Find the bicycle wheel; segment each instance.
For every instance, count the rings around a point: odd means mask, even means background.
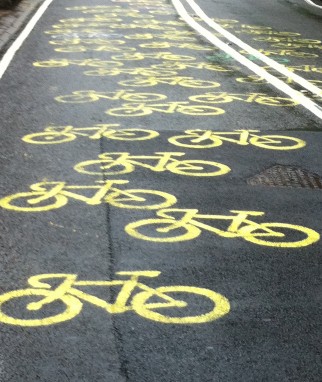
[[[162,94],[150,93],[132,93],[134,94],[128,93],[130,94],[126,94],[121,98],[124,100],[134,102],[142,102],[157,101],[167,99],[167,96]]]
[[[183,114],[198,116],[213,115],[219,115],[225,113],[225,110],[218,108],[208,106],[200,105],[202,106],[193,105],[191,106],[181,106],[178,111],[182,113]]]
[[[87,65],[87,66],[92,67],[104,69],[109,70],[115,70],[117,66],[118,67],[124,66],[124,64],[116,61],[112,61],[96,60],[98,61],[92,60]]]
[[[48,211],[62,207],[67,204],[68,200],[66,196],[58,194],[54,196],[47,199],[43,200],[36,204],[32,203],[34,201],[43,196],[47,191],[42,192],[32,191],[30,192],[25,192],[13,194],[0,199],[0,207],[10,210],[21,212],[41,212]]]
[[[110,139],[116,140],[129,141],[136,141],[147,140],[155,138],[159,136],[159,133],[156,131],[144,129],[123,129],[121,130],[117,130],[111,134],[107,134],[106,137]]]
[[[57,298],[57,301],[64,304],[64,306],[59,308],[61,312],[63,308],[63,313],[52,313],[48,303],[41,308],[40,318],[37,319],[33,318],[34,314],[29,313],[31,312],[35,312],[35,310],[28,309],[28,304],[40,301],[44,298],[53,294],[53,291],[40,289],[34,290],[36,289],[28,289],[16,290],[0,295],[0,322],[7,324],[27,327],[46,326],[55,324],[69,320],[73,318],[79,314],[83,305],[80,300],[73,296],[67,295],[63,295]],[[21,311],[24,307],[24,310],[21,314],[22,316],[28,313],[32,318],[17,318],[5,313],[4,311],[11,307],[7,306],[7,309],[5,305],[10,305],[10,300],[15,300],[14,314],[18,315],[17,308]],[[17,300],[22,298],[27,300],[22,304],[20,301],[17,305]],[[38,297],[37,301],[29,301],[34,297]],[[48,309],[48,314],[44,317],[44,311]],[[51,306],[56,305],[54,301]],[[12,308],[8,310],[12,310]]]
[[[158,81],[156,79],[155,81],[142,78],[144,79],[135,80],[131,80],[121,81],[117,84],[124,86],[141,87],[148,87],[157,85]]]
[[[223,164],[217,162],[213,162],[200,160],[184,160],[182,161],[172,162],[167,165],[167,169],[173,173],[181,175],[194,176],[217,176],[226,174],[232,170],[229,167]]]
[[[162,59],[166,60],[175,61],[195,61],[196,59],[196,58],[192,56],[180,55],[168,54],[166,54],[162,56]]]
[[[261,97],[257,97],[255,101],[256,102],[260,104],[271,106],[282,107],[295,106],[299,104],[299,102],[292,99],[285,98],[279,97],[267,97],[259,96]]]
[[[84,71],[84,75],[91,76],[96,76],[100,77],[105,76],[114,76],[119,74],[119,71],[117,70],[112,69],[98,68],[98,69],[86,71]]]
[[[125,54],[113,55],[112,58],[113,60],[120,61],[131,61],[142,60],[144,59],[144,55],[135,53],[123,53]]]
[[[51,67],[64,67],[69,65],[69,64],[68,60],[49,60],[47,61],[38,61],[33,63],[33,66],[38,67],[50,68]]]
[[[181,80],[179,84],[184,87],[199,88],[214,88],[222,86],[219,84],[221,83],[210,81],[196,80],[192,80],[189,79],[185,80]]]
[[[320,239],[320,235],[315,231],[307,227],[284,223],[264,223],[260,225],[263,229],[261,232],[260,228],[250,226],[246,226],[242,227],[239,231],[244,239],[255,244],[273,247],[286,248],[291,248],[302,247],[307,246],[316,242]],[[267,232],[266,228],[270,229],[281,228],[283,232],[284,228],[287,233],[285,234],[279,230],[279,232],[275,231],[277,234]],[[281,234],[285,235],[282,237],[279,235]],[[299,240],[299,232],[301,237]],[[259,230],[258,234],[255,232]],[[293,238],[290,242],[289,240],[293,237]],[[275,236],[276,240],[273,240]]]
[[[175,196],[165,192],[154,190],[130,189],[131,190],[117,191],[110,194],[105,197],[105,201],[115,207],[123,208],[140,209],[145,209],[149,210],[165,208],[169,207],[175,204],[177,200]]]
[[[119,175],[129,173],[134,171],[135,167],[129,163],[122,164],[113,159],[104,159],[100,160],[90,160],[81,162],[74,166],[74,170],[80,173],[91,175]]]
[[[184,135],[180,136],[175,136],[168,139],[169,142],[177,146],[183,147],[200,149],[217,147],[222,145],[222,141],[218,138],[214,136],[205,139],[200,141],[198,136],[189,136]]]
[[[153,111],[146,107],[142,108],[138,107],[133,107],[129,106],[127,107],[115,108],[109,109],[105,112],[106,114],[114,116],[131,117],[142,116],[149,115],[153,113]]]
[[[150,69],[142,69],[142,71],[140,71],[140,75],[144,76],[153,77],[170,77],[178,75],[178,74],[176,71],[162,70],[159,71]]]
[[[57,52],[70,53],[75,53],[86,52],[88,50],[87,47],[83,46],[67,46],[65,47],[57,48],[53,49]]]
[[[213,104],[222,103],[228,103],[233,101],[233,98],[229,96],[220,94],[213,93],[215,94],[210,93],[208,94],[198,95],[194,96],[190,96],[189,99],[193,101],[207,104],[208,103],[215,103]]]
[[[306,146],[306,142],[298,138],[282,136],[274,135],[269,135],[267,136],[259,136],[251,137],[249,141],[252,145],[262,148],[266,149],[277,150],[289,150],[298,149]]]
[[[75,139],[76,137],[74,134],[70,133],[48,132],[41,132],[39,133],[35,133],[26,135],[21,139],[25,142],[33,144],[57,144],[69,142]]]
[[[151,291],[145,291],[137,294],[132,301],[132,307],[137,314],[147,319],[167,324],[197,324],[209,322],[216,320],[229,313],[230,309],[230,304],[227,298],[220,294],[208,289],[189,286],[163,286]],[[153,301],[156,297],[156,293],[160,293],[168,295],[173,294],[178,295],[179,299],[163,303],[157,303],[149,302],[149,300]],[[190,312],[189,300],[191,301],[192,310],[204,308],[206,312]],[[156,309],[166,310],[169,315],[163,313],[159,313]],[[185,297],[181,300],[182,293]],[[180,309],[179,316],[177,310]],[[175,315],[170,314],[173,311]],[[201,301],[200,299],[206,300]]]
[[[98,100],[100,96],[97,96],[95,91],[76,91],[70,95],[66,95],[55,97],[55,100],[59,102],[68,103],[81,103],[94,102]]]
[[[171,228],[176,221],[172,219],[160,219],[157,218],[153,219],[145,219],[130,223],[125,226],[125,232],[129,234],[129,235],[138,239],[155,242],[178,242],[182,241],[191,240],[199,236],[201,232],[199,228],[187,223],[180,223],[176,228]],[[144,231],[144,233],[140,232]]]

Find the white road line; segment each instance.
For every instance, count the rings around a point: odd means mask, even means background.
[[[322,120],[322,108],[301,93],[295,90],[282,81],[251,61],[219,39],[210,31],[198,24],[188,13],[181,2],[178,0],[171,0],[173,5],[184,21],[200,34],[213,44],[231,56],[237,61],[251,70],[256,74],[263,78],[278,89],[296,101]]]
[[[16,53],[20,48],[35,26],[46,10],[52,2],[54,0],[46,0],[39,8],[35,14],[23,30],[4,55],[0,62],[0,80],[10,64]]]
[[[284,66],[278,63],[272,59],[266,56],[242,41],[231,33],[226,30],[209,18],[197,4],[192,0],[186,0],[191,7],[202,20],[208,25],[215,30],[221,34],[227,39],[241,48],[245,50],[249,53],[262,61],[277,71],[286,76],[293,79],[297,83],[314,94],[318,95],[322,95],[322,89],[314,85],[306,80],[302,77],[294,73],[289,70]]]
[[[320,9],[322,9],[322,6],[320,6],[314,3],[313,1],[309,0],[305,0],[305,2],[314,7]]]

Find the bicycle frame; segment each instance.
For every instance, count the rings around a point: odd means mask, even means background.
[[[28,279],[29,285],[37,289],[51,289],[51,285],[42,281],[45,280],[59,278],[63,278],[62,282],[59,286],[52,290],[52,294],[37,302],[31,303],[27,305],[27,310],[40,310],[43,306],[51,303],[65,295],[72,295],[95,306],[99,307],[112,314],[123,313],[134,309],[128,303],[135,289],[139,288],[144,291],[152,292],[152,295],[158,296],[168,303],[155,303],[147,305],[151,308],[176,307],[185,307],[187,303],[176,300],[157,290],[139,282],[139,277],[145,277],[154,278],[159,276],[161,272],[157,271],[123,271],[121,272],[116,272],[116,275],[125,276],[130,276],[129,280],[94,281],[77,281],[77,274],[45,274],[33,276]],[[99,286],[108,287],[121,286],[121,290],[119,291],[114,303],[109,303],[97,297],[74,288],[74,286]]]
[[[193,143],[199,143],[205,140],[214,138],[218,138],[223,141],[234,143],[240,145],[245,145],[245,146],[250,144],[248,141],[249,137],[258,137],[258,135],[250,133],[261,132],[258,130],[236,130],[232,132],[216,132],[209,130],[201,130],[195,129],[197,130],[187,130],[184,132],[188,135],[186,136],[197,137],[192,140]],[[239,139],[230,138],[226,136],[234,136],[232,135],[239,136]],[[267,142],[274,141],[267,138]],[[265,139],[266,141],[266,136]]]
[[[93,127],[84,127],[76,128],[70,125],[66,126],[58,126],[48,127],[43,130],[46,132],[52,132],[64,135],[65,133],[70,133],[76,136],[84,136],[94,140],[99,139],[104,136],[107,137],[112,134],[116,132],[121,132],[122,130],[113,129],[113,127],[119,127],[119,124],[98,124]],[[92,134],[86,134],[86,132],[91,132],[95,130],[95,134],[91,135]],[[81,132],[84,131],[84,133]]]
[[[127,108],[131,108],[137,110],[147,110],[160,112],[170,114],[175,112],[180,109],[181,106],[190,106],[189,102],[167,102],[169,103],[161,104],[156,104],[136,103],[127,103],[122,105],[122,107]]]
[[[140,166],[155,171],[160,172],[165,170],[168,163],[174,162],[178,162],[177,158],[173,158],[173,156],[180,157],[184,156],[186,154],[182,152],[154,152],[158,155],[143,156],[139,156],[131,155],[127,152],[121,152],[115,153],[104,153],[99,155],[99,158],[103,163],[105,159],[109,160],[113,159],[110,155],[119,155],[119,157],[112,163],[116,165],[119,164],[123,165],[130,164],[136,166]],[[154,165],[151,165],[138,160],[136,159],[149,160],[155,160],[158,162]],[[104,165],[102,167],[104,170]]]
[[[130,182],[126,180],[108,180],[104,181],[97,181],[97,183],[104,183],[100,187],[99,185],[87,186],[66,186],[66,182],[43,182],[34,184],[29,187],[34,191],[43,193],[43,195],[35,197],[35,198],[28,200],[28,204],[34,205],[46,200],[59,194],[77,200],[82,201],[90,205],[96,205],[101,204],[102,200],[106,195],[110,191],[120,191],[126,193],[126,191],[122,191],[116,188],[112,188],[114,184],[126,184]],[[71,192],[67,190],[99,190],[91,197],[89,197]],[[48,191],[42,186],[53,184],[53,188]]]
[[[248,216],[262,216],[266,213],[258,211],[252,211],[230,210],[231,213],[237,214],[236,216],[218,215],[210,215],[198,214],[198,209],[162,209],[157,212],[158,216],[168,219],[173,219],[174,223],[165,228],[159,228],[159,232],[167,232],[173,229],[179,228],[182,226],[190,224],[202,229],[209,231],[223,237],[228,238],[244,237],[246,235],[240,232],[242,224],[266,231],[266,233],[260,233],[259,236],[268,236],[283,237],[284,234],[276,232],[266,227],[264,227],[260,224],[247,219]],[[195,220],[194,218],[208,220],[231,220],[231,223],[226,230],[223,230]],[[184,212],[184,216],[179,220],[175,220],[174,216],[168,215],[168,212]]]

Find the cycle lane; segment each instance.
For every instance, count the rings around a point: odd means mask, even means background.
[[[244,264],[245,259],[240,259],[238,253],[241,249],[247,253],[255,247],[260,248],[261,252],[268,251],[273,259],[269,266],[265,264],[264,269],[275,270],[276,261],[280,261],[280,253],[275,254],[276,249],[248,244],[239,239],[227,239],[221,238],[214,240],[210,234],[202,239],[186,242],[168,244],[145,242],[129,237],[124,231],[124,227],[131,221],[150,218],[156,215],[154,211],[138,211],[111,207],[110,218],[112,240],[109,245],[113,247],[113,269],[119,271],[132,269],[156,269],[162,272],[162,285],[196,285],[216,291],[226,296],[234,309],[229,315],[211,324],[185,327],[162,325],[144,320],[140,317],[135,318],[121,315],[114,319],[122,337],[123,349],[122,355],[128,371],[128,380],[134,380],[146,378],[154,379],[156,375],[164,380],[177,380],[183,369],[187,371],[187,378],[194,380],[200,375],[204,375],[206,380],[211,380],[214,370],[205,371],[210,358],[217,375],[221,375],[229,381],[239,369],[232,368],[229,360],[217,356],[226,349],[230,355],[233,347],[226,345],[238,341],[240,351],[242,349],[246,352],[241,365],[249,359],[256,360],[256,348],[249,349],[254,342],[254,334],[244,330],[239,338],[236,329],[230,343],[230,328],[235,324],[231,314],[236,312],[235,298],[242,302],[241,294],[232,299],[231,290],[237,291],[248,281],[250,291],[245,296],[259,301],[269,297],[262,293],[257,299],[253,297],[254,290],[258,288],[256,283],[261,281],[264,271],[260,270],[258,277],[254,278],[252,265],[256,269],[263,265],[261,260],[255,265]],[[302,225],[318,230],[315,220],[305,218],[299,213],[292,215],[292,219],[284,220],[275,218],[280,211],[280,205],[274,200],[280,196],[280,190],[257,188],[245,185],[245,177],[251,177],[278,163],[287,166],[294,166],[298,163],[308,163],[304,168],[318,173],[319,165],[317,157],[313,154],[317,149],[310,151],[312,157],[308,158],[308,148],[290,152],[274,152],[274,161],[270,150],[263,154],[264,150],[252,147],[245,156],[244,151],[250,147],[230,146],[224,142],[222,147],[206,150],[197,150],[176,147],[168,143],[167,138],[173,135],[181,135],[181,131],[172,130],[171,133],[162,130],[159,137],[147,141],[127,142],[120,142],[114,139],[101,139],[99,150],[97,141],[79,135],[74,141],[59,145],[33,145],[15,141],[17,147],[22,144],[27,154],[37,152],[37,159],[29,159],[29,165],[41,160],[43,166],[30,180],[30,173],[28,180],[24,169],[16,175],[19,185],[11,186],[14,190],[9,192],[6,189],[5,195],[28,191],[29,185],[40,181],[47,181],[49,172],[51,176],[50,181],[63,180],[76,184],[92,184],[89,180],[103,179],[99,176],[92,176],[79,173],[71,169],[78,163],[88,160],[96,160],[99,153],[111,152],[129,152],[133,155],[150,155],[160,151],[185,151],[185,159],[205,160],[223,163],[232,170],[227,175],[201,178],[165,173],[156,174],[148,170],[137,170],[132,174],[111,177],[117,180],[124,179],[129,181],[132,188],[161,190],[175,195],[178,200],[177,208],[198,208],[205,213],[228,214],[229,209],[241,209],[249,211],[256,209],[262,211],[264,206],[269,206],[269,212],[265,211],[265,217],[270,213],[268,221],[279,221]],[[58,253],[68,254],[68,269],[74,274],[73,267],[83,271],[88,255],[95,246],[97,250],[97,240],[93,240],[95,234],[101,231],[100,226],[104,218],[103,211],[97,226],[93,226],[92,220],[102,208],[88,205],[79,206],[77,201],[69,200],[68,205],[51,212],[20,214],[20,218],[31,231],[27,235],[29,241],[36,229],[41,238],[49,236],[42,216],[44,216],[48,227],[48,215],[56,232],[63,230],[60,237],[64,242],[64,251],[55,245],[51,261],[47,260],[48,264],[35,268],[35,264],[32,260],[31,268],[38,272],[38,268],[42,268],[40,272],[54,273],[67,268]],[[49,103],[48,110],[58,119],[75,120],[78,114],[93,118],[93,113],[103,116],[103,120],[75,125],[96,127],[97,123],[107,122],[105,118],[106,104],[99,106],[99,101],[107,102],[103,99],[89,105],[61,105]],[[172,129],[178,118],[171,115],[155,119],[155,113],[152,117],[136,117],[139,122],[132,126],[133,119],[127,122],[121,117],[109,122],[120,123],[121,127],[144,128],[159,125],[166,126]],[[79,213],[72,219],[74,206],[82,213],[82,221],[78,221],[75,230],[80,227],[86,227],[88,235],[82,238],[82,249],[78,242],[79,236],[70,242],[70,233],[60,226],[62,220],[70,225],[70,221],[79,219]],[[313,210],[318,200],[317,192],[307,191],[299,194],[296,190],[291,189],[286,192],[293,197],[292,202],[298,206],[295,210],[299,210],[304,198],[308,198],[309,211]],[[207,123],[217,123],[213,117],[187,117],[185,121],[180,114],[180,123],[184,129],[192,121],[201,128]],[[227,270],[227,253],[231,261],[231,251],[240,265],[246,267],[245,278],[234,281],[236,276],[236,265]],[[301,257],[298,266],[302,265],[308,251],[316,256],[316,244],[311,246],[296,248]],[[214,245],[223,258],[220,263],[218,272],[211,268]],[[310,143],[309,147],[314,147],[315,139],[306,134],[292,132],[291,136],[299,136]],[[44,240],[33,243],[32,255],[39,264],[38,251]],[[295,249],[284,249],[287,266],[291,265]],[[93,275],[91,262],[91,276],[84,274],[83,278],[105,278],[105,274],[100,276],[101,263],[97,264],[98,274]],[[280,334],[279,325],[286,316],[281,314],[274,328],[268,328]],[[269,280],[259,289],[262,290],[278,278],[271,271]],[[237,195],[227,197],[227,189],[231,190],[234,187],[239,189]],[[248,203],[240,199],[239,194],[251,194]],[[262,338],[266,337],[263,326],[259,324],[258,335]],[[92,255],[93,261],[97,262],[98,257],[105,264],[106,259],[101,254],[98,256]],[[177,86],[175,92],[181,95],[187,91]],[[286,290],[281,300],[290,298],[290,290]],[[250,319],[258,318],[258,310],[246,318]],[[301,275],[304,284],[308,283],[309,275]],[[58,271],[53,272],[51,267],[61,263]],[[217,330],[215,336],[211,333],[215,327],[220,329],[220,338]],[[160,365],[160,360],[167,365],[167,372]],[[94,330],[103,330],[100,321]],[[280,291],[274,291],[270,297],[274,299]],[[155,287],[161,284],[156,280],[151,280]],[[220,210],[213,209],[213,205],[220,204]],[[77,265],[72,252],[78,255]],[[270,346],[276,352],[276,342]],[[200,354],[200,348],[205,346],[205,352]],[[6,219],[18,219],[10,216],[6,214]],[[23,282],[32,274],[24,275]],[[153,249],[153,255],[157,252],[158,256],[149,256]],[[57,96],[68,93],[56,92]],[[288,328],[294,324],[290,319]],[[89,251],[84,250],[84,241]],[[243,378],[247,381],[247,374],[243,374]],[[267,350],[267,357],[273,353]],[[196,251],[201,257],[195,258]],[[34,133],[34,128],[26,133]],[[174,358],[173,353],[181,354]],[[294,345],[303,344],[301,340]],[[106,247],[103,243],[102,254]],[[226,277],[231,274],[228,283]],[[232,199],[237,206],[232,206]],[[190,343],[197,343],[194,348]],[[111,179],[105,175],[105,180]],[[135,251],[138,256],[132,256]],[[211,251],[211,255],[204,254]],[[268,311],[272,305],[270,301]],[[56,325],[52,333],[56,332]],[[235,240],[238,244],[232,245]],[[108,106],[113,106],[111,101]],[[98,373],[95,378],[100,378]],[[181,260],[184,255],[185,261]],[[225,115],[229,113],[229,108]],[[254,168],[248,164],[253,164]],[[187,190],[191,191],[188,195]],[[91,209],[94,213],[90,214]]]

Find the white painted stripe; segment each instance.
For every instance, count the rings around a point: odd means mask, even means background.
[[[262,61],[277,71],[286,76],[293,79],[297,83],[314,94],[318,95],[322,95],[322,89],[314,85],[306,80],[302,77],[289,70],[284,66],[278,63],[272,59],[266,56],[242,41],[209,18],[197,4],[192,0],[186,0],[191,7],[202,20],[212,28],[221,34],[227,39],[241,48],[245,50],[249,53]]]
[[[211,32],[196,22],[187,12],[182,3],[178,0],[171,0],[175,8],[184,21],[214,45],[221,49],[237,61],[248,68],[256,74],[265,79],[281,91],[296,101],[322,120],[322,108],[311,100],[289,86],[282,81],[251,61],[219,39]]]
[[[7,69],[15,55],[22,45],[46,10],[52,2],[54,0],[46,0],[39,8],[35,14],[23,30],[4,55],[0,62],[0,80],[3,76],[3,75]]]
[[[310,0],[305,0],[305,2],[314,7],[319,8],[317,9],[322,9],[322,6],[320,6],[316,4]]]

